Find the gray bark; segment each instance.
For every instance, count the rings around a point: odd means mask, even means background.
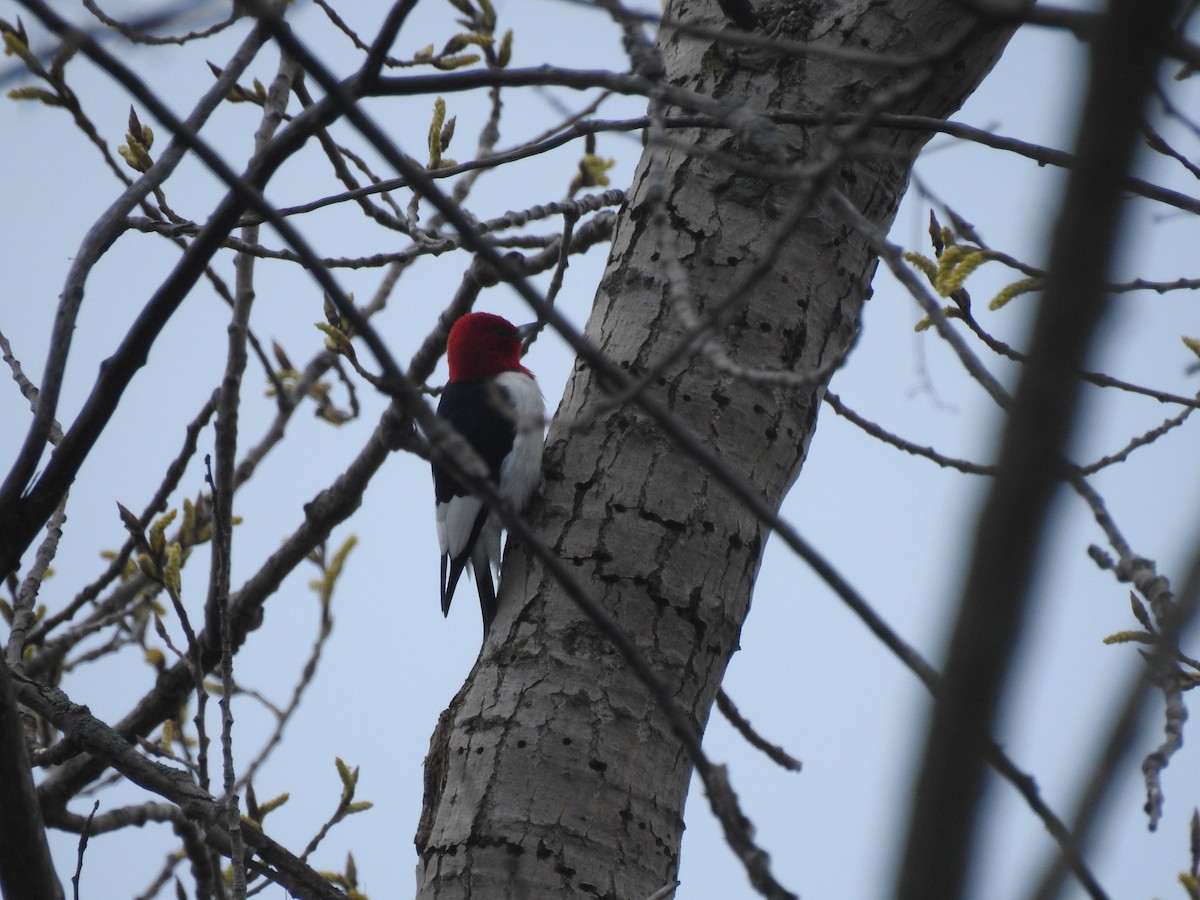
[[[673,298],[681,295],[695,314],[711,313],[732,296],[711,336],[735,367],[805,373],[831,366],[852,341],[877,261],[863,238],[819,204],[822,189],[844,192],[879,229],[887,230],[907,184],[911,164],[928,134],[875,129],[843,139],[830,126],[774,128],[748,114],[864,113],[883,111],[944,117],[958,108],[999,56],[1009,32],[980,25],[959,3],[851,1],[758,8],[766,28],[784,40],[929,60],[925,65],[895,66],[854,57],[777,55],[666,33],[660,40],[668,84],[722,101],[740,127],[669,131],[658,179],[648,151],[638,169],[585,335],[634,379],[672,351],[688,327]],[[645,897],[676,878],[691,762],[643,684],[556,583],[514,541],[504,567],[498,619],[471,675],[438,724],[427,761],[425,806],[417,837],[419,898]],[[766,536],[765,528],[630,402],[590,419],[607,397],[594,372],[580,364],[568,384],[549,436],[541,497],[529,514],[539,533],[636,644],[701,732],[745,619]],[[808,386],[780,385],[719,370],[704,352],[690,352],[665,370],[648,389],[777,508],[804,461],[829,372]],[[733,29],[714,2],[684,0],[669,7],[668,17]],[[798,184],[757,175],[784,160],[809,172]],[[662,196],[668,228],[656,227],[654,195]]]

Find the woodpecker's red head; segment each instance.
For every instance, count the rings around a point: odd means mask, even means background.
[[[521,371],[533,375],[521,365],[522,343],[519,330],[503,317],[488,313],[470,313],[459,318],[452,327],[447,341],[447,353],[450,382],[481,381],[508,371]]]

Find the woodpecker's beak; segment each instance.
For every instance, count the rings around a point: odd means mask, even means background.
[[[532,342],[536,339],[540,327],[539,322],[534,322],[518,326],[517,325],[516,329],[522,348],[522,355],[527,352]]]

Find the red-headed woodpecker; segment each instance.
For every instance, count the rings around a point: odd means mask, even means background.
[[[519,511],[527,504],[539,482],[543,448],[544,398],[531,372],[521,365],[522,331],[502,317],[486,313],[470,313],[459,318],[450,330],[447,346],[449,378],[436,411],[456,429],[486,463],[500,495]],[[502,524],[492,515],[479,497],[473,496],[436,461],[432,466],[435,490],[437,529],[441,552],[441,603],[444,616],[448,612],[455,589],[468,560],[472,567],[480,600],[485,638],[497,610],[493,571],[500,572]]]

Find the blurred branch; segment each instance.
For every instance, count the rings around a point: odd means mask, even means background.
[[[1063,454],[1074,422],[1079,383],[1076,377],[1108,304],[1104,288],[1121,220],[1122,180],[1131,167],[1144,108],[1162,52],[1174,4],[1166,0],[1112,0],[1094,51],[1092,74],[1077,143],[1077,167],[1072,173],[1054,234],[1049,281],[1039,308],[1029,360],[1023,371],[1003,440],[998,473],[980,518],[973,554],[946,663],[944,688],[938,697],[914,800],[897,897],[934,900],[960,896],[970,863],[984,769],[982,752],[991,731],[1011,659],[1021,631],[1023,613],[1049,506],[1061,476]]]
[[[1039,26],[1063,29],[1069,31],[1082,40],[1097,43],[1104,41],[1107,24],[1105,14],[1042,4],[1017,12],[1006,4],[989,3],[984,0],[970,0],[970,5],[984,15],[996,21],[1020,21]],[[1175,59],[1200,68],[1200,47],[1186,40],[1184,36],[1169,30],[1163,36],[1160,53],[1163,57]]]

